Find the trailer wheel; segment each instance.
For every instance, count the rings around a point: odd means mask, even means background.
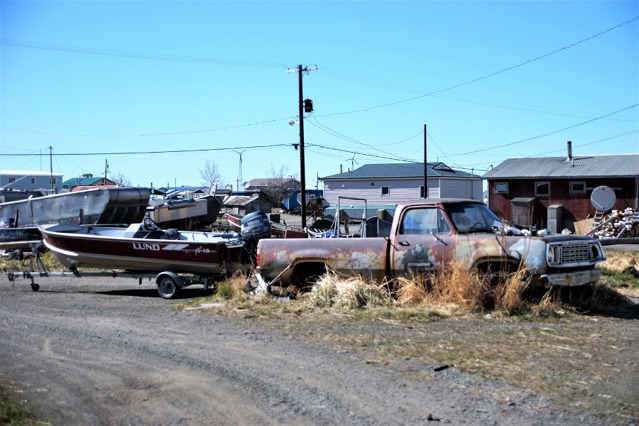
[[[32,282],[31,287],[33,291],[38,291],[40,287],[39,284],[35,283],[33,283]]]
[[[166,299],[170,299],[175,296],[180,288],[176,280],[172,276],[168,275],[164,275],[159,278],[157,282],[157,286],[158,292],[162,298]]]

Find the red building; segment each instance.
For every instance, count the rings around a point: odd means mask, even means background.
[[[558,227],[557,231],[567,228],[574,232],[573,222],[595,216],[595,210],[590,199],[592,191],[599,186],[608,186],[613,190],[617,200],[612,210],[639,209],[639,154],[572,156],[571,142],[568,142],[568,155],[564,157],[531,157],[507,159],[492,170],[482,176],[488,183],[488,205],[498,216],[519,227],[540,229],[554,225]]]

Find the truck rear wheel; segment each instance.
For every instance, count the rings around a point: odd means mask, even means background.
[[[310,262],[296,265],[293,272],[294,282],[300,289],[310,289],[326,272],[326,267],[324,263],[318,262]]]

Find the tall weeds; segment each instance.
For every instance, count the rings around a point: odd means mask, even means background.
[[[494,295],[495,305],[496,308],[510,315],[520,313],[525,306],[524,294],[529,288],[531,281],[531,277],[524,268],[520,267],[517,271],[500,277],[495,287],[491,289]]]
[[[451,263],[438,274],[410,278],[401,278],[396,280],[397,288],[397,302],[403,306],[422,306],[434,304],[454,304],[467,311],[478,311],[496,309],[510,315],[520,312],[525,306],[525,300],[524,295],[530,283],[530,278],[525,269],[521,269],[509,274],[500,274],[497,280],[489,279],[476,271],[471,270],[464,263]]]
[[[417,276],[410,278],[398,278],[391,284],[380,285],[368,282],[358,277],[342,278],[331,272],[324,275],[317,283],[313,292],[306,297],[307,303],[314,307],[356,308],[390,306],[415,307],[429,307],[435,305],[455,306],[469,312],[497,309],[508,315],[519,313],[525,304],[523,295],[529,283],[525,269],[507,275],[503,274],[498,280],[490,280],[471,270],[465,264],[451,264],[440,273]]]

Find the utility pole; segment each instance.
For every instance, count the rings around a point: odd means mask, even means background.
[[[104,178],[104,185],[106,185],[107,176],[109,168],[108,161],[108,159],[105,159],[105,163]]]
[[[55,186],[53,178],[53,174],[52,155],[52,146],[49,147],[50,153],[50,179],[51,193],[54,194],[56,193],[55,188]]]
[[[425,199],[429,198],[428,190],[427,169],[428,171],[427,158],[427,126],[428,125],[424,124],[424,194],[423,198]]]
[[[303,114],[305,110],[308,112],[312,112],[312,102],[310,99],[306,100],[303,99],[303,72],[308,73],[313,70],[317,70],[317,66],[313,67],[304,67],[304,69],[301,64],[297,67],[299,91],[299,115],[300,137],[299,149],[300,151],[300,164],[301,208],[301,222],[302,228],[306,228],[306,204],[305,181],[305,168],[304,145],[304,119]]]

